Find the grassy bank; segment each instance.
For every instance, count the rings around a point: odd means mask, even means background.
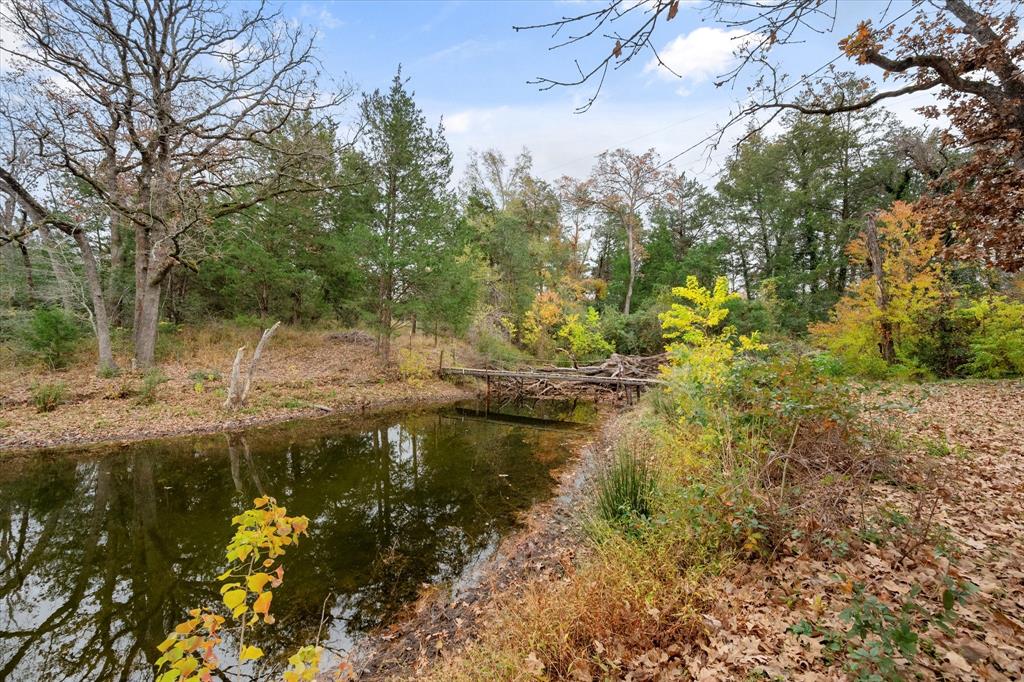
[[[424,401],[456,400],[467,393],[432,376],[442,354],[471,362],[478,358],[475,350],[463,342],[420,335],[403,335],[394,341],[395,364],[386,367],[375,355],[373,337],[362,331],[282,326],[268,344],[258,369],[250,399],[240,410],[223,409],[234,352],[245,344],[251,353],[262,332],[258,323],[220,322],[199,326],[169,327],[161,333],[157,366],[144,372],[125,369],[109,375],[96,375],[93,349],[85,340],[70,350],[65,366],[55,370],[9,347],[0,349],[0,448],[5,449],[135,439],[208,431],[326,413],[361,411],[398,403],[412,405]],[[122,367],[130,367],[127,341],[118,360]]]
[[[1024,482],[1024,455],[1015,439],[1024,434],[1010,413],[1021,404],[1019,382],[982,382],[855,390],[819,373],[812,357],[782,354],[735,364],[724,384],[697,397],[677,383],[669,392],[649,395],[644,404],[622,419],[610,455],[593,482],[593,502],[579,513],[588,538],[572,567],[558,579],[529,579],[493,599],[476,640],[430,667],[428,679],[864,679],[1014,679],[1024,663],[1020,637],[1022,587],[1014,563],[1024,559],[1024,514],[1012,505],[1012,490]]]

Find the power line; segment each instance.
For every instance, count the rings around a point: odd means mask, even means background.
[[[799,79],[779,92],[777,96],[783,95],[799,85],[806,82],[811,78],[840,60],[844,55],[840,54]],[[718,129],[667,160],[658,166],[658,169],[670,164],[684,155],[705,144],[721,134],[725,129]],[[916,9],[920,3],[914,2],[903,12],[882,26],[880,30],[885,30]],[[732,125],[743,117],[742,113],[734,117],[726,126]]]

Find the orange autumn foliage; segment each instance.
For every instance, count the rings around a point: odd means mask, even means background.
[[[883,258],[883,270],[889,301],[885,309],[880,308],[877,295],[878,283],[868,275],[852,286],[834,308],[829,321],[811,325],[809,331],[815,344],[828,350],[841,359],[856,373],[868,376],[882,376],[889,372],[880,351],[882,323],[888,323],[893,330],[897,359],[902,358],[900,350],[917,335],[923,333],[922,320],[939,305],[941,277],[939,257],[941,245],[937,235],[927,233],[922,224],[921,217],[914,207],[904,202],[896,202],[890,209],[879,214],[877,218],[879,245]],[[848,251],[852,264],[868,270],[868,248],[862,234],[850,243]]]

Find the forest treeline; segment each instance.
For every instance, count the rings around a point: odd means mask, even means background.
[[[1013,374],[1024,368],[1019,346],[992,348],[992,340],[1021,320],[1019,281],[979,259],[959,260],[948,247],[958,236],[923,228],[919,200],[955,191],[951,180],[974,157],[949,148],[939,134],[909,128],[877,106],[820,116],[789,110],[770,128],[750,128],[711,179],[690,176],[651,150],[610,149],[598,155],[588,177],[539,178],[526,148],[512,158],[494,149],[474,152],[463,177],[456,177],[442,122],[427,121],[401,68],[387,87],[358,95],[343,89],[325,108],[315,96],[312,46],[297,28],[288,49],[263,41],[273,30],[273,14],[244,14],[240,30],[251,49],[225,56],[221,47],[227,24],[196,33],[209,10],[203,3],[177,0],[183,12],[160,17],[164,26],[135,25],[128,9],[104,23],[79,25],[89,3],[73,0],[51,10],[32,2],[15,2],[7,17],[37,49],[20,55],[27,67],[10,76],[3,108],[3,247],[0,251],[0,336],[12,344],[39,348],[49,363],[60,363],[53,346],[75,338],[73,318],[97,336],[100,368],[114,368],[113,345],[130,343],[136,366],[153,364],[158,330],[216,319],[335,323],[372,329],[385,359],[397,329],[466,336],[496,362],[517,360],[522,352],[552,361],[575,362],[611,353],[656,353],[663,347],[661,318],[688,275],[708,287],[722,274],[744,295],[728,304],[739,330],[811,338],[831,349],[837,364],[862,373]],[[178,81],[154,82],[132,75],[112,85],[102,67],[124,62],[174,73],[178,53],[158,49],[138,54],[119,47],[136,32],[201,36],[185,45],[197,60]],[[835,103],[865,96],[864,83],[851,77],[828,91]],[[75,59],[75,49],[100,40],[93,64]],[[357,134],[350,140],[338,119],[358,112]],[[215,57],[229,65],[204,65],[198,57]],[[801,101],[820,102],[810,90]],[[78,78],[72,89],[59,78]]]

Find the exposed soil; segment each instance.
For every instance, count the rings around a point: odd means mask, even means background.
[[[164,358],[157,369],[167,379],[156,386],[150,401],[143,394],[144,374],[127,371],[110,379],[97,376],[87,357],[67,371],[51,372],[20,365],[0,369],[0,451],[22,451],[35,448],[129,441],[231,430],[249,426],[333,414],[349,414],[395,407],[410,408],[457,400],[472,396],[472,391],[432,377],[443,349],[448,363],[453,355],[470,362],[473,353],[464,345],[448,341],[436,346],[431,338],[416,336],[411,347],[420,359],[426,376],[418,380],[404,380],[395,368],[385,368],[375,356],[373,345],[357,333],[333,333],[281,328],[269,344],[261,362],[247,406],[234,412],[222,408],[235,348],[247,342],[251,350],[259,335],[259,330],[208,333],[176,341],[177,351]],[[31,397],[34,384],[62,382],[68,394],[52,412],[38,412]],[[404,339],[395,348],[409,348],[408,339]]]

